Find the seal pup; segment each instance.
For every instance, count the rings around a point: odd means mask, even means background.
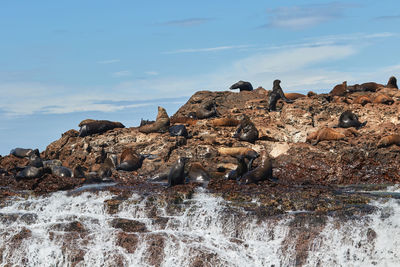
[[[261,154],[261,162],[259,166],[258,166],[254,169],[246,173],[239,179],[239,183],[242,184],[258,183],[258,182],[273,178],[272,175],[272,162],[267,152],[265,151],[264,150]]]
[[[397,81],[396,77],[392,76],[391,76],[388,81],[387,86],[386,84],[386,88],[393,88],[398,89],[397,82]]]
[[[181,184],[184,184],[185,180],[184,170],[185,166],[186,161],[187,163],[188,158],[184,157],[180,157],[172,166],[168,175],[168,187],[170,187]]]
[[[367,122],[366,121],[362,123],[359,120],[357,115],[348,110],[342,113],[339,118],[339,122],[337,126],[333,128],[345,128],[354,127],[357,129],[358,129],[366,125]]]
[[[344,96],[347,92],[347,81],[345,81],[341,84],[339,84],[334,87],[330,92],[329,94],[333,96]]]
[[[254,124],[250,120],[250,119],[247,115],[243,114],[242,118],[236,131],[233,137],[243,141],[247,141],[248,142],[253,143],[258,139],[259,133],[257,129]]]
[[[389,146],[393,144],[400,145],[400,135],[396,134],[391,134],[393,135],[386,136],[381,138],[378,143],[378,148],[385,147]]]
[[[236,83],[232,85],[231,85],[229,89],[231,90],[236,89],[240,89],[240,93],[242,91],[253,91],[253,88],[251,83],[249,82],[240,80]]]
[[[41,177],[44,173],[43,168],[39,168],[32,166],[28,166],[26,167],[16,175],[17,180],[18,179],[27,178],[37,178]]]
[[[139,132],[146,133],[151,133],[155,132],[160,133],[164,133],[169,130],[168,129],[170,125],[170,120],[168,115],[166,111],[163,107],[159,106],[158,107],[158,114],[155,122],[153,123],[147,124],[140,127],[139,128]]]
[[[114,122],[106,120],[94,120],[89,119],[82,121],[80,124],[79,137],[83,137],[95,134],[101,134],[109,130],[111,130],[115,128],[125,128],[125,127],[122,123],[118,122]]]
[[[285,101],[287,103],[293,103],[294,101],[287,98],[286,98],[280,85],[281,81],[277,79],[278,80],[274,80],[273,84],[273,88],[271,93],[269,95],[269,111],[276,111],[276,104],[279,99],[281,99]]]
[[[32,150],[34,149],[15,148],[10,151],[10,154],[20,158],[29,157],[34,154],[39,157],[40,157],[39,151],[38,149]]]
[[[146,155],[139,155],[132,149],[134,148],[126,148],[122,153],[120,159],[120,163],[121,164],[117,165],[116,170],[130,171],[134,171],[140,168],[141,168],[143,161],[146,157]]]

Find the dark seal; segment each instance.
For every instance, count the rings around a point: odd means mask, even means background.
[[[385,86],[388,88],[393,88],[398,89],[397,82],[397,81],[396,77],[392,76],[391,76],[388,81],[387,85]]]
[[[357,115],[348,110],[346,111],[345,111],[340,115],[339,120],[337,127],[340,128],[347,128],[354,127],[358,129],[366,125],[367,122],[365,122],[361,123],[359,120]]]
[[[83,137],[95,134],[101,134],[109,130],[111,130],[115,128],[122,128],[126,127],[121,123],[119,122],[114,122],[106,120],[89,120],[91,119],[83,121],[79,124],[80,128],[79,133],[79,137]]]
[[[278,80],[274,80],[273,84],[273,88],[271,93],[269,95],[269,111],[276,111],[276,104],[279,99],[281,99],[287,103],[293,103],[294,101],[287,98],[284,94],[282,89],[280,85],[281,81],[277,79]]]
[[[254,124],[255,123],[252,123],[247,115],[243,114],[239,125],[233,137],[243,141],[247,141],[248,142],[253,143],[258,139],[259,133],[257,129]]]
[[[172,166],[168,175],[168,187],[170,187],[181,184],[184,184],[185,180],[184,170],[186,161],[187,161],[187,158],[184,157],[180,157]]]
[[[130,171],[134,171],[140,168],[141,168],[144,158],[145,160],[145,155],[139,155],[131,148],[127,148],[122,152],[120,160],[120,164],[116,167],[116,170]]]
[[[242,184],[258,183],[258,182],[273,178],[272,175],[272,164],[271,160],[266,151],[261,152],[261,164],[254,169],[246,173],[240,178],[239,183]]]
[[[17,179],[30,178],[37,178],[41,177],[44,173],[43,168],[39,168],[32,166],[28,166],[23,169],[23,170],[18,173],[16,177]]]
[[[20,158],[29,157],[33,155],[40,156],[39,151],[38,149],[33,150],[33,149],[15,148],[10,151],[10,154]]]
[[[244,174],[248,172],[248,166],[245,161],[245,156],[243,155],[238,155],[234,157],[236,158],[238,164],[236,169],[234,170],[232,170],[225,174],[224,178],[227,180],[239,180],[242,176]]]
[[[53,165],[52,167],[51,165],[51,171],[53,175],[60,177],[72,177],[72,172],[69,168],[62,166],[57,166]]]
[[[171,126],[169,129],[170,136],[180,136],[187,137],[188,135],[187,129],[186,129],[185,125],[173,125],[175,126]]]
[[[240,93],[242,91],[252,91],[253,89],[252,84],[249,82],[240,80],[236,83],[232,85],[231,85],[229,89],[231,90],[236,89],[240,89]]]
[[[217,113],[215,100],[209,100],[202,103],[200,104],[197,109],[193,114],[193,112],[188,115],[192,117],[193,118],[200,119],[204,119],[212,117],[218,116],[218,113]]]

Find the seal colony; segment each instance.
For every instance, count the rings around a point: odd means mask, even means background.
[[[292,165],[294,160],[285,162],[282,157],[289,154],[305,153],[301,148],[322,149],[326,146],[361,146],[378,149],[386,149],[400,144],[397,125],[388,127],[388,133],[370,130],[380,121],[376,117],[372,121],[366,118],[371,115],[363,111],[370,108],[380,114],[385,105],[397,106],[400,98],[397,87],[397,79],[392,75],[386,85],[370,82],[348,86],[346,81],[338,84],[327,94],[308,93],[307,95],[293,92],[284,93],[279,79],[273,81],[272,91],[261,88],[254,90],[250,82],[240,81],[232,85],[230,89],[239,89],[245,93],[229,92],[199,92],[200,97],[193,97],[171,119],[164,108],[159,106],[156,121],[142,120],[140,127],[126,128],[121,122],[87,119],[79,123],[80,131],[71,130],[63,134],[59,143],[50,144],[46,151],[41,153],[36,149],[14,148],[8,156],[18,164],[1,165],[1,174],[12,174],[20,181],[41,179],[50,175],[64,179],[80,179],[84,182],[113,180],[128,183],[131,176],[144,177],[152,182],[166,180],[168,187],[180,186],[187,183],[212,184],[216,181],[226,184],[239,184],[243,187],[247,184],[274,183],[285,175],[289,176],[297,170]],[[297,129],[303,125],[307,130],[302,132]],[[299,161],[305,157],[299,154]],[[324,106],[330,107],[325,113]],[[298,113],[289,113],[293,109]],[[288,149],[284,143],[290,143]],[[296,147],[299,143],[304,147]]]

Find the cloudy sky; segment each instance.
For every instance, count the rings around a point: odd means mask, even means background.
[[[171,116],[196,90],[225,90],[237,80],[249,80],[254,87],[261,86],[270,90],[274,79],[279,78],[285,91],[305,92],[310,91],[326,92],[346,79],[349,84],[371,81],[385,83],[391,74],[397,76],[400,71],[400,60],[398,51],[400,14],[400,1],[353,1],[224,1],[131,1],[87,0],[52,1],[4,0],[0,4],[0,155],[6,155],[12,147],[37,147],[42,150],[64,132],[77,126],[81,119],[92,118],[120,121],[129,127],[137,125],[141,118],[154,119],[158,105],[164,105]]]

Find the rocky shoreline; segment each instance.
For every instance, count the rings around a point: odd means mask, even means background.
[[[396,145],[378,146],[381,138],[399,132],[400,92],[395,88],[383,88],[373,92],[349,92],[339,96],[311,93],[307,96],[301,96],[288,104],[280,100],[277,104],[278,111],[268,111],[268,96],[270,92],[262,88],[238,93],[225,91],[216,92],[202,91],[195,93],[170,119],[172,125],[184,125],[189,136],[173,136],[169,133],[142,133],[140,127],[118,128],[81,137],[78,131],[70,130],[62,134],[60,139],[50,144],[40,155],[41,159],[61,161],[63,166],[73,170],[78,165],[88,172],[98,171],[110,155],[119,158],[125,149],[130,148],[138,154],[147,154],[153,157],[144,158],[141,167],[134,171],[118,171],[112,167],[110,179],[118,184],[110,189],[119,195],[129,194],[130,190],[140,194],[155,195],[169,203],[177,203],[190,197],[200,184],[195,182],[167,188],[163,184],[150,181],[152,177],[166,171],[181,157],[190,158],[185,170],[189,172],[192,165],[198,164],[211,176],[207,188],[210,192],[265,216],[275,215],[291,211],[305,210],[325,213],[361,209],[369,202],[371,196],[344,193],[348,185],[364,185],[367,189],[400,182],[399,157],[400,148]],[[16,179],[17,172],[29,163],[28,159],[9,155],[0,158],[1,177],[0,182],[0,195],[2,199],[19,194],[21,190],[28,190],[38,195],[61,190],[72,190],[88,182],[87,178],[60,177],[49,173],[37,178],[25,179]],[[231,155],[220,153],[224,148],[248,148],[258,152],[267,151],[272,159],[274,180],[268,179],[257,184],[241,185],[223,178],[226,173],[236,168],[237,160]],[[322,140],[315,146],[306,141],[308,136],[319,129],[337,126],[339,115],[348,109],[368,123],[363,128],[342,133],[346,136],[339,140]],[[243,114],[248,116],[259,132],[259,137],[253,144],[233,137],[240,118]],[[194,119],[191,115],[211,102],[215,105],[216,116],[204,119]],[[393,100],[390,105],[383,103],[359,103],[360,96],[375,99],[377,93]],[[260,158],[256,158],[252,166],[260,165]],[[214,117],[225,119],[226,127]],[[261,204],[256,207],[250,203],[255,200]],[[345,130],[337,128],[338,132]]]

